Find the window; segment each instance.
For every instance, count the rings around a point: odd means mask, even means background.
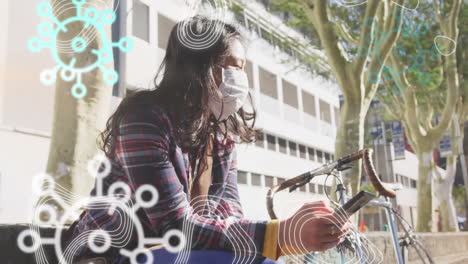
[[[246,72],[248,79],[249,83],[249,87],[250,89],[254,89],[254,84],[253,79],[254,81],[253,72],[253,66],[251,62],[252,61],[247,60],[245,66],[244,71]]]
[[[299,190],[301,192],[306,192],[306,185],[304,185],[300,187]]]
[[[315,184],[311,183],[309,183],[309,192],[314,193],[316,193],[315,186]]]
[[[316,153],[317,157],[317,161],[320,163],[323,163],[322,151],[317,150]]]
[[[306,151],[306,147],[303,145],[299,145],[299,150],[300,158],[306,159],[307,157]]]
[[[324,186],[320,184],[317,184],[318,188],[318,193],[320,194],[324,194]]]
[[[259,67],[260,90],[262,93],[276,99],[278,98],[277,86],[276,79],[276,75],[267,71],[261,67]]]
[[[280,184],[284,182],[286,180],[283,178],[277,178],[277,184]]]
[[[274,177],[270,176],[265,176],[265,187],[272,187],[274,184]]]
[[[164,16],[159,14],[158,17],[158,47],[162,49],[166,49],[170,35],[171,31],[175,24],[175,22]]]
[[[416,189],[417,188],[417,184],[416,180],[411,179],[411,188],[415,188]]]
[[[330,156],[330,154],[325,152],[324,154],[325,160],[324,158],[325,162],[327,162],[331,161]]]
[[[149,7],[145,4],[139,1],[135,0],[133,2],[133,12],[132,16],[133,20],[132,23],[132,32],[134,36],[139,38],[149,43]]]
[[[406,187],[410,187],[409,180],[409,178],[404,176],[403,179],[404,179],[403,181],[404,183],[402,184]]]
[[[255,143],[256,146],[259,147],[264,148],[264,134],[262,133],[258,133],[256,142]]]
[[[285,103],[297,109],[298,107],[297,87],[290,83],[284,80],[282,81],[283,87],[283,93],[284,103]]]
[[[256,173],[252,173],[251,176],[251,184],[254,186],[261,186],[261,175]]]
[[[332,190],[333,189],[329,186],[327,186],[325,187],[328,194],[330,195]]]
[[[296,158],[297,154],[297,144],[290,141],[287,143],[289,143],[289,147],[290,153],[291,156],[295,156]]]
[[[304,91],[302,91],[302,95],[303,107],[304,112],[310,115],[315,116],[316,116],[315,99],[315,97],[309,93]]]
[[[322,100],[319,100],[320,112],[320,119],[330,124],[331,124],[331,113],[330,104],[329,104]]]
[[[268,148],[269,150],[276,151],[276,137],[271,135],[267,135],[267,142]]]
[[[279,151],[282,153],[286,154],[287,152],[286,140],[282,138],[278,138]]]
[[[394,175],[396,176],[396,181],[401,183],[401,178],[399,174]]]
[[[247,172],[243,171],[238,171],[238,178],[237,180],[238,184],[245,184],[249,183],[247,181]]]
[[[312,148],[308,148],[309,160],[314,161],[315,161],[315,150]]]

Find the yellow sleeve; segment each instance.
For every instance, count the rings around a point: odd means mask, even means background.
[[[262,255],[267,258],[274,260],[277,260],[280,256],[279,248],[278,244],[279,222],[279,220],[272,220],[268,222],[265,234],[265,236]]]
[[[279,220],[272,220],[267,223],[267,225],[264,242],[262,255],[267,258],[274,260],[277,260],[280,256],[293,255],[298,255],[307,254],[308,252],[289,245],[286,245],[280,248],[278,244],[279,230]]]

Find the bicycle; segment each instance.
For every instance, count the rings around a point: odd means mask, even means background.
[[[435,263],[429,252],[424,246],[414,232],[412,227],[393,207],[390,199],[396,197],[396,190],[401,189],[401,184],[382,183],[378,177],[372,162],[372,149],[366,148],[334,161],[308,172],[287,180],[270,188],[267,193],[267,209],[271,219],[277,219],[273,203],[275,194],[286,189],[291,192],[298,188],[303,186],[308,183],[315,177],[321,175],[327,175],[326,181],[331,174],[337,179],[336,191],[338,195],[338,204],[326,194],[330,201],[337,206],[343,205],[348,200],[343,182],[342,172],[351,168],[351,162],[362,159],[365,171],[368,176],[371,183],[380,196],[368,203],[368,206],[375,206],[385,208],[388,222],[392,236],[393,245],[398,264],[405,264],[409,263],[410,249],[414,250],[422,263],[427,263],[431,264]],[[341,258],[341,263],[345,262],[346,250],[352,254],[356,254],[359,259],[360,263],[367,263],[363,257],[362,246],[366,239],[357,232],[351,232],[346,237],[344,242],[337,249]],[[397,231],[397,227],[395,216],[404,233],[399,237]]]

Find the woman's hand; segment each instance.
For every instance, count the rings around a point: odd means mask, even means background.
[[[324,251],[334,247],[343,241],[345,235],[351,230],[352,224],[346,217],[337,217],[333,209],[328,206],[322,201],[304,204],[294,215],[286,220],[280,222],[279,235],[278,244],[283,254],[291,255],[304,254],[313,251]]]

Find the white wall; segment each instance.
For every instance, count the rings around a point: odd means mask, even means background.
[[[6,87],[7,69],[7,59],[8,47],[7,42],[10,29],[9,18],[9,10],[10,0],[6,0],[2,5],[4,7],[0,11],[0,29],[4,32],[0,36],[0,124],[4,123],[3,122],[4,102],[4,96]]]
[[[51,128],[54,96],[54,86],[45,86],[40,83],[39,79],[39,75],[42,70],[56,66],[47,48],[38,53],[33,53],[28,50],[28,40],[33,37],[38,36],[37,30],[37,26],[41,21],[40,17],[36,14],[36,5],[41,1],[37,0],[32,1],[28,1],[27,5],[22,1],[9,1],[6,9],[2,8],[1,12],[8,12],[8,23],[2,23],[2,33],[6,32],[6,39],[3,39],[0,50],[4,50],[6,56],[1,58],[6,64],[5,79],[0,84],[3,90],[2,98],[4,103],[0,105],[3,111],[3,123],[9,126],[30,128],[46,132],[49,132]],[[5,31],[7,24],[11,27]]]
[[[30,220],[32,204],[31,185],[31,180],[34,175],[45,170],[49,144],[48,134],[51,130],[54,96],[54,86],[43,86],[39,80],[39,74],[44,69],[53,67],[54,63],[48,50],[33,54],[28,49],[28,40],[32,37],[37,36],[37,26],[41,20],[36,13],[36,6],[41,0],[28,1],[27,5],[21,1],[8,0],[3,2],[0,11],[0,62],[0,189],[0,223],[26,222]]]
[[[395,174],[400,174],[415,180],[417,181],[418,177],[418,161],[416,155],[408,151],[405,151],[405,159],[393,161],[394,171]],[[397,200],[398,204],[406,206],[410,206],[414,207],[417,206],[417,189],[409,188],[404,188],[397,192]]]
[[[24,133],[20,133],[3,128],[0,128],[0,175],[0,223],[21,223],[30,222],[33,202],[31,181],[34,175],[44,172],[46,165],[49,149],[49,138],[35,135],[29,135]]]

